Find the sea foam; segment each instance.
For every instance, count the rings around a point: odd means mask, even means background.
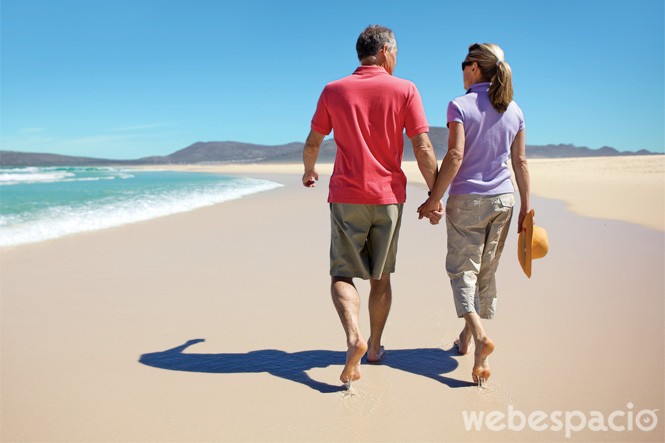
[[[25,167],[27,168],[5,169],[0,169],[0,186],[23,184],[66,182],[83,181],[112,180],[118,178],[130,178],[134,176],[126,171],[114,168],[79,168],[69,167],[65,168],[55,167],[40,168],[36,167]]]
[[[101,183],[94,184],[97,190],[95,198],[82,201],[80,197],[72,197],[71,202],[61,197],[57,203],[51,204],[34,205],[28,210],[13,213],[4,210],[0,217],[0,246],[10,246],[37,242],[72,234],[114,227],[188,211],[244,197],[248,195],[281,187],[281,184],[269,181],[245,178],[226,178],[220,182],[208,181],[204,183],[178,183],[168,186],[161,183],[169,180],[157,181],[159,185],[144,189],[139,186],[129,186],[131,179],[119,190],[110,193]],[[86,177],[78,171],[62,171],[27,170],[21,173],[32,179],[22,182],[33,184],[20,189],[27,189],[26,195],[36,187],[56,186],[37,181],[35,177],[50,174],[59,174],[60,187],[68,190],[72,186],[88,190],[85,183],[65,183],[69,181],[102,180],[134,175],[124,172],[114,171],[107,177]],[[10,189],[20,191],[15,186],[8,186],[3,193]],[[10,175],[13,173],[0,170],[0,174]],[[150,173],[135,173],[138,175]],[[98,175],[98,171],[91,171]]]

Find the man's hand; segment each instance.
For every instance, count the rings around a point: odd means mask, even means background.
[[[309,188],[314,187],[319,178],[316,169],[316,162],[322,141],[323,141],[324,135],[319,133],[312,129],[307,138],[303,150],[303,163],[305,172],[302,178],[303,185]]]
[[[306,187],[315,187],[316,185],[316,180],[317,182],[319,178],[318,176],[318,172],[315,170],[311,170],[305,172],[302,178],[303,185]]]
[[[438,200],[430,198],[418,208],[419,219],[428,218],[431,224],[434,225],[438,224],[443,216],[445,211],[441,200]]]

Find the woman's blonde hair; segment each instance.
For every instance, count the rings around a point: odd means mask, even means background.
[[[513,99],[512,72],[509,64],[505,62],[503,50],[497,44],[485,43],[481,44],[475,43],[469,47],[469,52],[464,62],[475,62],[478,64],[483,80],[491,82],[489,90],[489,96],[493,107],[499,112],[504,113]]]

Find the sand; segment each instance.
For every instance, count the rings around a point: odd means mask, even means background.
[[[472,356],[458,356],[451,346],[463,323],[456,317],[443,263],[445,255],[445,227],[417,221],[416,208],[425,199],[422,184],[409,185],[396,272],[393,279],[394,303],[383,338],[387,351],[383,365],[362,365],[362,379],[347,393],[337,381],[343,365],[344,335],[329,297],[327,184],[329,169],[323,167],[317,189],[304,189],[300,183],[300,169],[292,166],[235,166],[231,172],[278,181],[285,187],[199,210],[117,228],[0,250],[0,309],[1,357],[0,440],[14,441],[567,441],[566,429],[557,429],[555,417],[568,418],[570,441],[660,441],[664,440],[665,233],[662,227],[662,172],[654,172],[651,201],[661,207],[661,218],[632,222],[611,220],[599,213],[580,215],[569,210],[582,192],[571,185],[576,176],[557,179],[553,170],[574,164],[582,170],[595,167],[595,161],[532,161],[537,222],[547,227],[551,243],[549,256],[534,263],[534,276],[527,280],[516,261],[516,232],[512,228],[498,274],[499,300],[497,319],[485,323],[498,348],[490,358],[493,376],[484,390],[471,384]],[[639,177],[619,177],[585,187],[597,203],[608,193],[642,183]],[[470,413],[490,413],[498,422],[467,430],[464,417]],[[367,282],[357,282],[363,301],[361,325],[367,335]],[[600,415],[617,426],[596,432]],[[546,415],[546,430],[537,430],[539,411]],[[520,412],[533,420],[520,426]],[[649,417],[657,421],[650,431]]]

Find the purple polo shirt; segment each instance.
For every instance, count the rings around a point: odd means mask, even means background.
[[[517,133],[525,128],[523,112],[513,100],[504,113],[500,113],[493,108],[488,93],[490,82],[485,82],[472,85],[465,95],[455,98],[449,103],[447,113],[447,122],[458,122],[464,125],[465,140],[464,155],[462,164],[450,187],[449,195],[470,194],[491,195],[515,192],[507,163],[510,158],[511,147]]]

